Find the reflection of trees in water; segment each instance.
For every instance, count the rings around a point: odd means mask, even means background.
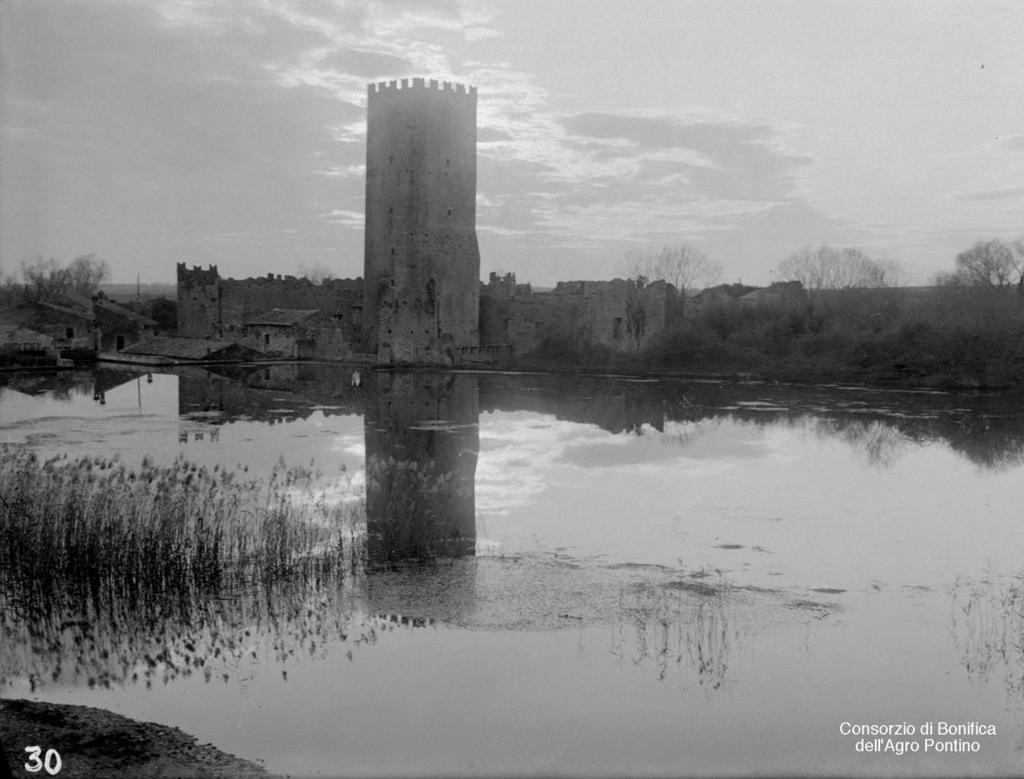
[[[448,413],[472,409],[474,423],[477,410],[533,411],[569,421],[596,424],[609,432],[661,430],[665,423],[698,423],[715,418],[767,426],[801,419],[822,423],[821,435],[833,434],[864,450],[869,461],[888,468],[907,442],[940,442],[987,470],[1014,467],[1024,462],[1024,418],[1017,395],[936,393],[729,382],[690,382],[674,380],[639,382],[605,377],[486,374],[398,374],[386,377],[370,372],[361,388],[349,387],[348,372],[314,366],[289,367],[294,375],[276,375],[287,366],[253,370],[240,381],[206,374],[202,382],[183,374],[180,383],[181,413],[203,408],[219,408],[226,416],[280,414],[280,392],[295,393],[289,401],[303,416],[319,403],[357,414],[364,409],[369,418],[412,424],[416,419],[435,418],[458,419]]]
[[[915,442],[895,426],[876,420],[866,421],[854,420],[839,424],[833,419],[819,419],[810,420],[810,425],[818,437],[825,439],[839,439],[864,454],[869,464],[882,468],[890,468]]]
[[[636,665],[651,665],[661,680],[665,679],[671,667],[694,670],[699,684],[713,690],[719,689],[725,684],[731,655],[741,635],[730,615],[729,587],[725,585],[714,586],[688,581],[666,586],[649,585],[633,588],[623,595],[618,618],[613,628],[612,653],[622,661],[628,660]]]
[[[1024,717],[1024,572],[1008,578],[990,571],[985,577],[973,580],[958,578],[951,591],[951,629],[962,664],[969,678],[978,681],[986,681],[996,674],[1001,674],[1007,692],[1019,713]]]
[[[48,371],[44,372],[16,371],[0,373],[0,387],[7,387],[23,394],[34,395],[46,394],[59,401],[68,401],[75,395],[86,396],[92,394],[94,377],[91,372],[75,370],[73,371]]]
[[[806,430],[823,440],[840,440],[863,454],[871,465],[882,468],[890,467],[913,446],[934,442],[942,443],[974,463],[988,470],[1003,470],[1020,466],[1024,461],[1024,415],[1003,415],[975,414],[966,408],[947,408],[929,413],[911,413],[911,408],[842,413],[835,408],[823,407],[808,411],[795,405],[789,409],[762,409],[758,411],[688,407],[680,420],[671,417],[665,426],[664,440],[683,446],[690,444],[717,424],[728,422],[764,429],[779,425]]]
[[[201,676],[208,682],[228,682],[249,659],[274,660],[286,677],[289,664],[304,656],[322,652],[332,643],[345,640],[351,645],[375,641],[378,632],[394,624],[387,617],[368,617],[359,610],[351,583],[337,571],[326,575],[323,569],[257,584],[241,592],[215,590],[180,592],[171,597],[164,593],[123,593],[112,585],[86,595],[72,589],[51,591],[45,598],[28,598],[7,582],[0,593],[0,624],[4,636],[0,649],[0,683],[13,684],[15,679],[27,679],[31,689],[50,684],[86,684],[90,687],[111,687],[139,683],[150,687],[157,682],[165,684],[180,677]]]
[[[988,469],[1000,469],[1018,466],[1024,461],[1024,414],[1020,413],[1019,397],[1014,395],[988,394],[923,393],[779,385],[695,384],[645,389],[664,393],[667,420],[696,422],[712,417],[724,417],[761,426],[805,420],[821,423],[821,434],[839,436],[865,451],[869,461],[885,467],[895,461],[904,445],[914,442],[941,442],[971,461]]]
[[[947,432],[945,437],[952,449],[965,456],[974,463],[990,470],[1004,470],[1018,466],[1024,462],[1024,430],[1019,429],[1023,420],[1016,416],[1003,418],[983,416],[965,418],[953,429]]]

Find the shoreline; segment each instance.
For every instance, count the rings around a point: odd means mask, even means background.
[[[10,776],[27,775],[24,766],[29,757],[26,746],[39,746],[44,756],[49,748],[58,750],[61,760],[60,777],[103,777],[122,774],[139,777],[240,777],[248,779],[273,779],[272,775],[257,764],[223,752],[211,744],[199,744],[198,739],[177,728],[150,722],[137,721],[104,709],[80,705],[51,703],[21,699],[0,698],[0,734]]]

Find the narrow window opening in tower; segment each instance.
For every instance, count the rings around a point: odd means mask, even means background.
[[[389,214],[393,214],[393,207],[389,207],[388,212]]]
[[[392,247],[390,252],[393,257],[395,254],[395,249],[396,248]]]
[[[430,315],[434,314],[436,303],[436,281],[434,278],[430,278],[426,286],[426,313]]]
[[[450,158],[446,158],[446,166],[450,166]]]
[[[447,211],[448,216],[451,216],[452,214],[452,210],[450,207]]]

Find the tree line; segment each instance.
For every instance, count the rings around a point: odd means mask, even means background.
[[[754,288],[741,285],[720,285],[713,296],[692,294],[722,277],[721,264],[692,247],[673,247],[629,255],[623,269],[638,282],[664,279],[678,286],[680,303],[663,330],[627,354],[598,344],[576,344],[571,347],[554,339],[523,361],[535,367],[570,367],[693,374],[752,374],[789,381],[854,381],[902,386],[965,387],[1024,387],[1024,238],[1014,241],[982,240],[956,255],[952,270],[938,275],[933,286],[906,287],[903,269],[893,259],[873,257],[858,248],[824,246],[803,248],[780,261],[772,274],[777,281],[796,282],[797,294],[780,295],[771,303],[740,304],[738,297]]]
[[[74,295],[80,298],[92,298],[99,290],[101,284],[110,278],[109,264],[94,253],[77,256],[66,264],[59,263],[56,259],[37,256],[30,262],[22,262],[21,267],[21,280],[9,276],[0,281],[0,309],[13,308],[21,304],[41,301],[60,302],[65,296]],[[170,332],[176,330],[177,302],[159,297],[142,301],[125,301],[125,307],[156,320],[159,332]]]
[[[64,266],[55,259],[36,256],[32,262],[22,262],[21,267],[21,283],[11,277],[4,279],[2,286],[4,302],[11,306],[23,301],[55,300],[69,293],[90,297],[97,291],[101,283],[109,278],[110,272],[108,263],[93,253],[77,256]]]
[[[816,247],[804,247],[781,260],[774,269],[773,278],[779,281],[798,281],[808,290],[872,289],[897,287],[906,283],[906,275],[898,261],[887,257],[872,257],[859,247],[835,247],[827,244]],[[620,269],[627,277],[644,282],[664,280],[684,293],[716,285],[723,275],[723,264],[690,244],[677,244],[628,253]],[[1010,241],[998,239],[980,240],[956,256],[953,271],[938,273],[934,279],[936,285],[976,285],[995,288],[1017,287],[1024,295],[1024,236]]]

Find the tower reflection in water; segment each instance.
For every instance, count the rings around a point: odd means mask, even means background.
[[[474,485],[479,447],[479,393],[477,376],[460,374],[380,373],[372,375],[373,389],[367,395],[365,414],[367,556],[370,567],[387,567],[402,561],[474,555],[476,538]]]

